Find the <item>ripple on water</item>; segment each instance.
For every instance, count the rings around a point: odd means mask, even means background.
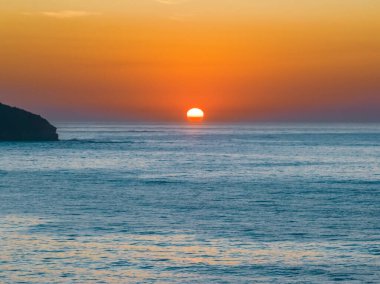
[[[3,216],[0,222],[1,245],[0,250],[0,280],[5,282],[54,283],[62,281],[100,281],[115,283],[122,281],[135,282],[145,282],[153,279],[167,283],[223,280],[227,282],[247,282],[253,279],[259,283],[265,283],[287,279],[291,282],[295,275],[320,282],[365,280],[369,282],[379,279],[380,274],[376,268],[379,262],[378,254],[380,242],[270,242],[266,243],[260,242],[243,243],[232,239],[215,238],[202,241],[194,235],[175,233],[164,235],[106,234],[100,233],[96,236],[79,236],[72,238],[65,236],[35,232],[32,228],[54,222],[41,218],[14,216]],[[351,274],[353,270],[357,272],[357,278]],[[30,233],[31,228],[35,233]]]

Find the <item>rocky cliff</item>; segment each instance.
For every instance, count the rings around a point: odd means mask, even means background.
[[[18,108],[8,106],[0,103],[0,141],[57,141],[58,139],[57,129],[53,126],[45,119],[40,116],[26,111]]]

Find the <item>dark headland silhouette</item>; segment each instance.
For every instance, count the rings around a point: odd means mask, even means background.
[[[40,116],[18,108],[9,106],[4,104],[0,103],[0,141],[58,141],[57,128],[52,125],[45,119]]]

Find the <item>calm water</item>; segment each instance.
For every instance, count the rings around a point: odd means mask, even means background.
[[[194,125],[142,125],[60,124],[59,131],[62,141],[50,143],[0,143],[0,283],[11,283],[334,283],[379,283],[380,275],[380,125]]]

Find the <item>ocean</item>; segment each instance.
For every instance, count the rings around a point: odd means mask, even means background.
[[[380,124],[193,124],[158,124],[58,123],[61,141],[42,143],[0,142],[0,283],[336,283],[380,283]]]

